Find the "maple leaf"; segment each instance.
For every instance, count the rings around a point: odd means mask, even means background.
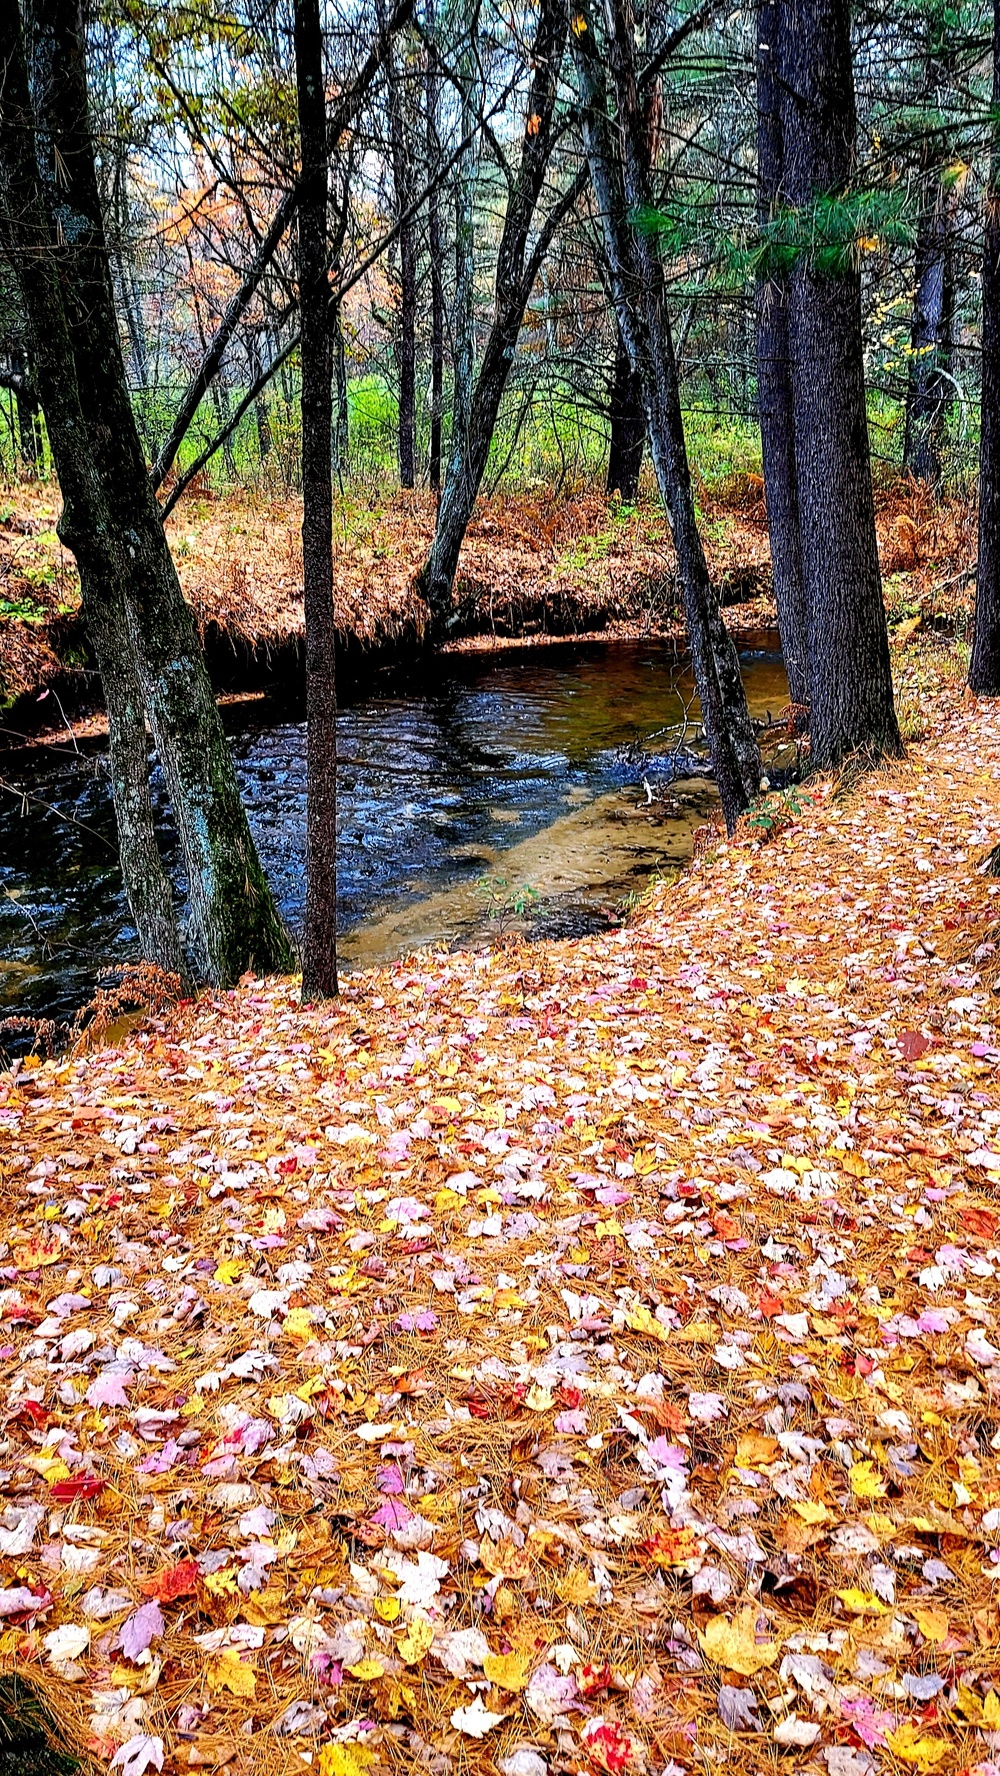
[[[111,1761],[110,1769],[120,1768],[123,1776],[143,1776],[148,1769],[163,1770],[164,1746],[162,1738],[138,1733],[122,1745]]]
[[[127,1659],[136,1662],[141,1654],[147,1651],[153,1640],[162,1637],[165,1626],[162,1613],[157,1602],[153,1601],[141,1606],[128,1617],[119,1631],[118,1644]]]
[[[209,1661],[206,1671],[206,1679],[211,1691],[227,1690],[237,1697],[251,1698],[256,1694],[256,1675],[252,1666],[242,1660],[238,1648],[225,1647]]]
[[[506,1716],[489,1711],[483,1703],[481,1698],[477,1696],[471,1704],[456,1709],[450,1716],[451,1724],[463,1734],[476,1739],[481,1739],[501,1724]]]
[[[717,1616],[709,1620],[704,1631],[699,1631],[698,1637],[703,1653],[714,1663],[745,1676],[750,1676],[776,1661],[780,1649],[776,1642],[758,1642],[756,1636],[757,1610],[752,1606],[746,1606],[731,1620],[723,1616]]]

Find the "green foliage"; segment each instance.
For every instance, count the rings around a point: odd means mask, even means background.
[[[502,936],[515,921],[522,922],[530,916],[537,918],[542,916],[540,892],[529,884],[512,885],[505,876],[487,875],[477,881],[474,890],[483,903],[485,916]]]

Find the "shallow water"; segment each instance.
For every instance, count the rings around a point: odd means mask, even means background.
[[[340,887],[344,961],[349,965],[383,961],[421,943],[474,941],[515,924],[536,934],[567,935],[602,928],[654,869],[682,864],[714,791],[674,755],[685,710],[693,715],[689,670],[665,644],[557,645],[443,657],[422,668],[418,679],[388,678],[344,709],[340,721]],[[135,941],[120,881],[103,745],[81,743],[80,751],[50,746],[0,759],[0,775],[10,787],[0,794],[0,1008],[65,1018],[89,996],[98,967],[125,959]],[[304,729],[300,713],[264,700],[235,705],[225,713],[253,830],[284,915],[295,932],[302,913],[305,793]],[[749,655],[742,664],[752,712],[776,711],[788,699],[783,667],[773,655]],[[180,873],[169,813],[158,789],[162,842],[174,875]]]

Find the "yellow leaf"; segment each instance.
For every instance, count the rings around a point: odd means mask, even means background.
[[[758,1643],[756,1639],[757,1610],[750,1605],[737,1612],[732,1621],[721,1615],[710,1619],[704,1631],[698,1634],[701,1648],[706,1657],[716,1664],[745,1676],[750,1676],[776,1661],[780,1648],[776,1642]]]
[[[849,1613],[860,1615],[868,1614],[875,1615],[887,1614],[887,1609],[878,1598],[855,1587],[837,1591],[837,1596]]]
[[[854,1463],[850,1470],[849,1478],[852,1492],[857,1498],[873,1498],[885,1496],[886,1487],[875,1471],[871,1460],[862,1460]]]
[[[947,1612],[943,1608],[932,1606],[923,1606],[915,1609],[914,1614],[917,1624],[924,1639],[937,1644],[944,1640],[949,1632],[950,1620]]]
[[[384,1622],[390,1624],[398,1620],[401,1613],[401,1605],[397,1597],[378,1598],[373,1601],[373,1610],[376,1616]]]
[[[230,1647],[222,1650],[209,1661],[207,1668],[207,1682],[211,1691],[227,1690],[237,1697],[252,1698],[256,1692],[256,1675],[252,1666],[243,1662],[237,1649]]]
[[[282,1335],[303,1342],[308,1342],[314,1335],[314,1328],[311,1309],[300,1307],[291,1310],[286,1316],[282,1324]]]
[[[551,1409],[555,1403],[553,1394],[547,1389],[536,1383],[531,1388],[526,1395],[524,1403],[529,1410],[536,1412],[545,1412]]]
[[[576,1567],[569,1569],[563,1577],[556,1581],[554,1588],[556,1594],[562,1602],[572,1605],[577,1605],[589,1602],[597,1592],[590,1573],[584,1568]]]
[[[509,1653],[505,1655],[488,1655],[483,1662],[483,1671],[487,1679],[499,1688],[512,1692],[519,1692],[525,1690],[530,1662],[530,1655]]]
[[[666,1343],[672,1334],[651,1312],[644,1304],[640,1304],[626,1315],[626,1325],[632,1331],[652,1338],[659,1342]]]
[[[434,1637],[434,1626],[425,1616],[416,1616],[397,1644],[399,1654],[405,1664],[410,1665],[418,1664],[425,1658],[433,1643]]]
[[[829,1520],[831,1513],[825,1505],[815,1500],[791,1501],[791,1509],[796,1512],[805,1523],[812,1526],[821,1524]]]
[[[190,1398],[180,1410],[183,1417],[195,1417],[201,1411],[205,1404],[204,1397],[200,1394],[196,1393]]]
[[[620,1238],[624,1237],[621,1225],[617,1218],[612,1218],[600,1220],[596,1223],[595,1232],[597,1238]]]
[[[328,1744],[323,1746],[320,1752],[318,1768],[319,1776],[363,1776],[373,1756],[372,1752],[357,1745]]]
[[[987,1694],[984,1701],[982,1723],[988,1730],[995,1731],[1000,1730],[1000,1695],[995,1689],[991,1689]]]
[[[911,1723],[905,1722],[897,1729],[886,1734],[887,1744],[897,1758],[914,1765],[921,1771],[930,1771],[936,1768],[949,1753],[949,1746],[945,1740],[926,1735],[920,1735],[919,1730]]]
[[[228,1286],[232,1286],[246,1270],[245,1262],[234,1259],[221,1261],[214,1274],[214,1280]]]
[[[372,1681],[384,1675],[384,1667],[378,1659],[366,1658],[347,1668],[351,1676],[362,1682]]]
[[[234,1596],[238,1595],[238,1575],[235,1568],[231,1567],[212,1573],[206,1574],[204,1578],[205,1587],[210,1595],[221,1597],[228,1595]]]

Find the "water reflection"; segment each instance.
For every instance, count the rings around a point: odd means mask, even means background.
[[[653,643],[512,650],[503,655],[446,656],[422,672],[419,682],[390,682],[343,710],[340,723],[341,915],[347,961],[378,961],[418,942],[466,940],[495,916],[499,902],[526,889],[538,928],[561,934],[596,927],[619,897],[659,864],[683,861],[709,792],[696,784],[667,795],[678,723],[691,704],[691,680],[666,647]],[[76,752],[47,748],[10,758],[3,774],[33,799],[3,793],[0,810],[0,1005],[65,1017],[89,994],[97,966],[128,954],[133,940],[117,865],[113,816],[101,747]],[[229,713],[228,726],[253,829],[286,920],[297,930],[302,911],[305,801],[304,729],[297,713],[278,718],[272,705],[258,702]],[[759,655],[743,662],[749,699],[755,714],[780,707],[788,695],[780,661]],[[165,855],[178,876],[177,845],[160,791],[156,801]]]

